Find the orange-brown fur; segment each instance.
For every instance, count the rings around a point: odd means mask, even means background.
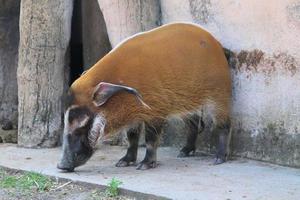
[[[99,112],[103,113],[106,119],[106,134],[111,131],[136,122],[143,121],[150,121],[175,115],[183,115],[187,113],[195,112],[208,102],[212,102],[216,107],[216,121],[220,124],[225,123],[228,119],[230,110],[231,94],[231,87],[230,70],[222,48],[218,41],[206,31],[195,25],[180,23],[176,23],[160,27],[151,31],[140,34],[126,41],[105,56],[83,75],[72,84],[71,88],[75,96],[75,104],[86,105],[95,112]],[[92,102],[92,96],[95,86],[101,82],[105,82],[124,85],[137,89],[143,97],[144,102],[149,105],[152,109],[147,109],[140,104],[133,95],[125,92],[118,93],[109,99],[103,106],[95,107]]]

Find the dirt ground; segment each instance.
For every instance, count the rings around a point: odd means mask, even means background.
[[[16,187],[16,188],[9,187],[7,188],[0,185],[0,200],[33,200],[31,199],[38,200],[72,200],[133,200],[134,198],[124,196],[110,197],[107,194],[104,189],[100,189],[96,187],[64,180],[58,179],[51,179],[52,185],[48,188],[42,191],[40,191],[36,188],[27,189],[25,190],[21,188]],[[6,169],[0,167],[1,174],[0,181],[2,181],[4,177],[18,177],[22,176],[25,172],[18,171],[14,171]]]

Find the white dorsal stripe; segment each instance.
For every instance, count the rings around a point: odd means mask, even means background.
[[[150,30],[139,32],[128,37],[124,39],[115,46],[109,53],[113,52],[123,44],[129,40],[137,36],[151,32],[163,27],[168,26],[174,24],[180,23],[181,24],[193,25],[197,27],[199,27],[208,32],[209,32],[208,30],[198,24],[192,22],[184,21],[173,21],[173,22],[162,25],[157,27]]]

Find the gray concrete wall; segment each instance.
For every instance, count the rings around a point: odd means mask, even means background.
[[[274,162],[280,164],[300,167],[300,92],[299,88],[300,82],[300,50],[300,0],[254,0],[250,1],[228,0],[219,1],[215,0],[161,0],[162,20],[163,24],[175,21],[186,21],[198,23],[213,34],[225,47],[235,51],[235,56],[232,64],[233,92],[233,125],[234,129],[233,146],[234,154],[261,160]],[[206,147],[210,147],[209,143]]]

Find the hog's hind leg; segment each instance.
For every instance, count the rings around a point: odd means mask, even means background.
[[[127,136],[129,143],[129,147],[128,147],[126,155],[119,160],[116,164],[116,167],[125,167],[136,164],[135,163],[137,158],[138,145],[139,141],[139,137],[141,130],[142,125],[137,126],[139,127],[132,128],[127,131]]]
[[[151,168],[155,168],[157,165],[157,149],[159,142],[160,134],[162,130],[163,124],[163,122],[158,122],[160,123],[146,124],[145,126],[145,130],[146,150],[146,154],[143,160],[138,165],[136,169],[139,170],[143,170]]]
[[[189,157],[191,152],[193,156],[195,153],[196,147],[196,143],[199,132],[203,129],[204,125],[202,121],[199,116],[195,114],[195,115],[192,116],[187,118],[184,120],[186,125],[190,130],[187,137],[186,145],[181,149],[179,155],[178,153],[178,157]],[[198,130],[201,129],[200,131]]]
[[[226,126],[217,127],[217,132],[219,136],[219,145],[218,143],[216,158],[214,162],[215,165],[225,163],[229,155],[230,151],[230,147],[231,133],[231,129],[229,125],[224,125]]]

